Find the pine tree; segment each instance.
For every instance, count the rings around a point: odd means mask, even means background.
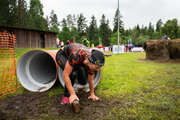
[[[82,13],[81,13],[79,17],[78,16],[77,26],[79,33],[80,37],[85,36],[86,35],[85,30],[87,26],[86,22],[87,22],[85,17],[84,17]]]
[[[57,16],[54,11],[53,9],[52,12],[50,14],[50,19],[49,23],[50,27],[50,31],[57,32],[59,32],[59,27],[58,29],[59,24]]]
[[[19,11],[17,12],[19,12],[19,16],[18,16],[20,19],[19,23],[18,21],[18,26],[24,28],[30,28],[30,23],[29,25],[30,21],[30,17],[29,19],[30,14],[28,9],[27,6],[27,2],[24,0],[18,0],[22,2],[19,2],[18,7]]]
[[[161,19],[159,19],[156,25],[156,31],[159,32],[160,32],[160,29],[163,24]]]
[[[46,25],[46,21],[44,17],[43,19],[44,12],[43,11],[43,6],[39,0],[30,0],[30,10],[29,8],[30,14],[30,20],[31,18],[30,27],[32,29],[45,30],[46,26],[45,28]]]
[[[95,40],[98,40],[98,36],[99,38],[98,33],[97,23],[95,18],[93,14],[91,18],[92,19],[90,23],[89,30],[89,40],[90,40],[92,44],[92,41],[95,45],[96,44]]]
[[[152,23],[151,22],[149,23],[148,34],[150,39],[153,39],[154,26],[150,24]]]
[[[47,14],[46,16],[46,25],[45,25],[48,31],[50,28],[48,27],[50,27],[49,23],[50,25],[49,21],[49,18]]]
[[[105,19],[105,15],[103,14],[101,19],[100,22],[99,32],[100,36],[102,39],[102,45],[105,46],[109,46],[110,42],[111,33],[111,29],[109,27],[109,20],[106,21]]]
[[[73,24],[72,22],[73,25],[71,26],[76,26],[77,20],[75,13],[72,17]]]
[[[64,19],[60,22],[61,24],[59,25],[63,28],[68,25],[67,24],[67,23],[65,18],[62,18]]]
[[[139,23],[136,28],[137,30],[137,38],[141,33],[141,29],[140,31]]]
[[[70,13],[68,16],[67,14],[67,26],[68,28],[69,26],[70,30],[73,25],[73,19]]]
[[[114,28],[113,29],[113,33],[116,33],[118,30],[118,10],[117,8],[113,22]],[[123,21],[121,20],[122,16],[120,13],[120,10],[119,13],[119,32],[122,33],[123,33],[122,29],[123,31]]]
[[[1,10],[0,11],[0,25],[6,26],[10,26],[17,27],[18,20],[18,16],[17,1],[15,0],[1,0],[0,5]]]

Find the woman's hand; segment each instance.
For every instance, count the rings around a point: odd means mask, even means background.
[[[70,106],[72,103],[75,99],[79,101],[79,99],[76,94],[72,94],[74,95],[70,95],[69,100]]]
[[[91,95],[87,98],[89,99],[93,99],[95,102],[95,100],[99,100],[99,97],[98,97],[94,95]]]

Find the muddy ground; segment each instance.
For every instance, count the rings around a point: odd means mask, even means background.
[[[0,120],[15,120],[20,119],[18,120],[27,119],[80,119],[92,120],[97,119],[108,119],[109,111],[111,108],[120,106],[123,107],[123,103],[113,98],[109,99],[102,98],[98,101],[88,100],[89,93],[84,92],[82,93],[77,93],[78,96],[80,100],[80,106],[81,112],[78,114],[74,114],[69,105],[61,105],[61,100],[63,96],[62,94],[49,97],[47,92],[40,93],[28,92],[27,94],[10,97],[9,97],[5,99],[4,100],[0,99]],[[180,63],[179,59],[164,61],[153,60],[139,59],[140,61],[145,62],[167,63]]]
[[[110,102],[104,99],[100,99],[99,101],[95,101],[91,100],[88,99],[89,93],[84,92],[82,93],[77,93],[78,96],[80,100],[80,106],[81,112],[78,114],[74,114],[69,105],[61,105],[61,100],[63,96],[64,95],[57,95],[50,97],[49,97],[47,92],[40,93],[36,93],[30,92],[28,94],[20,95],[8,98],[4,100],[0,100],[0,120],[14,120],[21,119],[19,120],[26,119],[84,119],[91,120],[100,118],[103,119],[107,119],[104,117],[108,114],[107,110],[116,105],[119,104],[118,102],[109,104],[111,103]]]

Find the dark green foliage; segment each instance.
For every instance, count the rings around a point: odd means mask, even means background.
[[[59,32],[59,27],[58,29],[59,24],[57,16],[54,11],[53,9],[52,12],[50,14],[50,20],[49,24],[50,28],[50,31],[57,32]]]
[[[102,18],[100,21],[99,33],[101,38],[102,38],[102,45],[105,46],[109,46],[110,44],[111,33],[111,29],[109,27],[109,20],[107,20],[106,21],[105,16],[103,13]]]
[[[87,22],[85,17],[84,17],[82,13],[81,13],[79,17],[78,16],[77,26],[79,33],[80,38],[81,37],[85,35],[86,35],[85,30],[87,26],[86,22]]]
[[[72,28],[70,27],[74,26],[73,18],[70,13],[68,16],[67,14],[67,27]]]
[[[150,21],[148,30],[148,34],[151,40],[152,38],[153,40],[152,36],[154,31],[154,27],[151,23]]]
[[[43,6],[40,1],[41,0],[31,0],[30,3],[30,11],[29,9],[30,15],[30,20],[31,18],[30,24],[30,28],[32,29],[45,30],[46,28],[45,29],[46,24],[46,20],[47,19],[43,18],[44,13],[43,10]]]
[[[94,15],[92,15],[90,24],[89,28],[89,32],[88,36],[89,34],[89,38],[91,45],[93,42],[96,46],[97,45],[99,44],[94,42],[97,41],[98,41],[99,35],[98,36],[98,31],[97,22]]]
[[[161,19],[159,19],[156,25],[156,31],[159,32],[160,32],[160,29],[163,24]]]
[[[60,25],[63,29],[63,27],[67,26],[67,23],[65,18],[63,18],[63,19],[60,23],[62,24]]]
[[[69,40],[71,41],[72,38],[71,33],[68,27],[66,26],[64,26],[62,30],[63,31],[60,31],[59,35],[58,33],[58,38],[62,41],[63,41],[65,45],[66,43],[66,41]]]
[[[68,39],[73,42],[73,35],[76,39],[76,42],[81,42],[81,38],[86,37],[90,42],[95,44],[95,46],[99,44],[99,36],[102,40],[103,46],[108,46],[111,44],[118,44],[116,35],[118,31],[118,12],[119,14],[119,31],[121,40],[121,44],[123,43],[128,44],[128,40],[131,39],[132,41],[131,43],[135,45],[142,45],[142,41],[154,39],[154,40],[161,39],[163,34],[165,34],[172,39],[176,39],[179,38],[180,25],[178,25],[178,20],[176,19],[166,21],[164,25],[161,19],[158,20],[155,27],[150,21],[148,26],[144,26],[140,27],[138,23],[134,28],[124,29],[123,21],[121,20],[122,16],[118,10],[116,10],[113,22],[113,32],[109,27],[109,19],[105,20],[105,15],[103,14],[98,27],[97,22],[94,15],[92,15],[89,25],[87,25],[86,17],[82,13],[76,16],[74,13],[74,15],[68,14],[59,24],[58,17],[53,9],[49,16],[43,17],[44,13],[43,10],[43,6],[40,0],[30,0],[30,5],[27,4],[26,0],[0,0],[0,9],[1,7],[0,16],[0,25],[5,26],[25,28],[41,30],[57,32],[59,33],[57,36],[62,38],[65,43]],[[61,31],[59,27],[63,28]],[[113,39],[113,41],[110,40]]]
[[[73,36],[74,38],[75,36],[76,42],[80,43],[80,41],[77,41],[81,38],[79,37],[79,33],[78,29],[76,27],[72,26],[71,31],[71,37],[70,41],[73,40]],[[72,41],[72,42],[73,42],[74,41]]]
[[[178,31],[180,30],[178,24],[178,20],[176,19],[172,19],[174,20],[169,20],[164,24],[165,25],[161,27],[161,33],[164,34],[165,34],[172,39],[174,39],[178,38]]]
[[[18,7],[18,27],[26,28],[30,28],[30,24],[29,24],[31,21],[29,15],[30,17],[30,14],[28,10],[26,1],[25,0],[21,0],[20,2],[19,0]]]
[[[17,1],[15,0],[1,0],[0,3],[0,9],[1,7],[0,14],[0,25],[6,26],[10,26],[17,27],[18,19],[18,12]]]
[[[114,24],[113,33],[116,33],[118,30],[118,10],[117,8],[115,15],[113,23],[114,22],[113,26]],[[122,33],[123,33],[123,21],[121,20],[122,16],[120,13],[120,10],[119,13],[119,32]]]
[[[49,30],[49,26],[50,22],[49,23],[49,18],[50,17],[46,16],[46,22],[45,27],[46,25],[46,30]]]
[[[54,11],[53,9],[51,13],[50,14],[50,18],[49,16],[50,20],[50,24],[49,22],[50,26],[51,27],[55,26],[53,25],[59,26],[59,24],[57,16]]]

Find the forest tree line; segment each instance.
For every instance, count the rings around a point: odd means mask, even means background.
[[[58,17],[53,9],[48,17],[48,15],[44,18],[43,6],[40,0],[30,0],[30,5],[28,6],[25,0],[1,0],[0,8],[1,6],[0,17],[0,26],[7,26],[14,27],[31,29],[47,31],[57,32],[57,38],[66,43],[67,40],[73,41],[73,37],[76,37],[76,42],[80,43],[86,37],[90,42],[96,45],[100,44],[98,43],[101,38],[103,46],[107,46],[111,45],[118,44],[117,39],[118,35],[117,31],[118,27],[118,8],[115,12],[113,20],[113,30],[109,26],[109,21],[104,14],[102,15],[99,26],[97,26],[97,21],[94,15],[92,15],[91,20],[89,24],[87,23],[86,18],[82,13],[75,15],[68,15],[60,21],[58,21]],[[135,25],[132,29],[130,28],[125,30],[124,27],[123,21],[121,20],[123,16],[121,15],[119,10],[119,29],[121,44],[128,44],[129,39],[133,45],[141,45],[147,40],[156,40],[161,39],[162,35],[165,34],[172,39],[176,39],[179,38],[180,25],[178,25],[178,21],[176,18],[171,20],[166,21],[164,24],[161,19],[158,20],[155,27],[150,21],[148,26],[143,26]]]

